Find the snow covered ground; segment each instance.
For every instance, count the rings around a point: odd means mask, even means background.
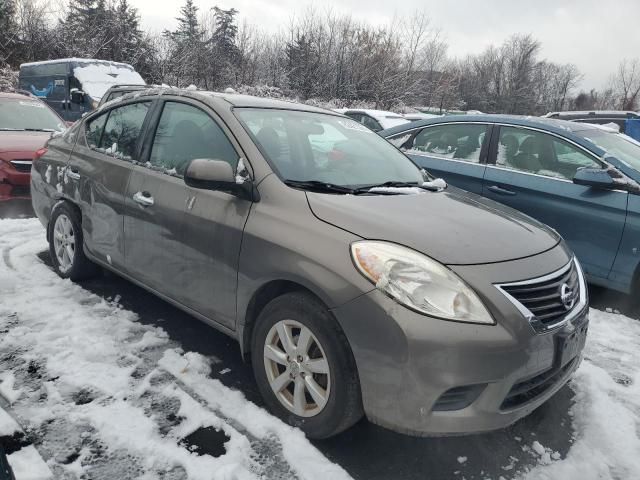
[[[136,322],[136,315],[57,277],[35,254],[46,248],[43,229],[37,220],[0,220],[0,393],[10,405],[9,412],[16,418],[45,460],[54,478],[73,479],[225,479],[282,478],[337,479],[349,477],[340,467],[330,462],[308,442],[300,431],[289,427],[245,399],[242,394],[208,378],[209,362],[200,355],[182,351],[161,329],[144,326]],[[213,427],[223,431],[228,438],[225,454],[216,457],[194,453],[180,441],[201,427]],[[34,452],[30,450],[8,458],[22,470],[23,459]],[[0,417],[6,429],[12,427],[6,417]],[[37,478],[38,471],[18,479]]]
[[[136,314],[56,276],[36,255],[47,248],[42,227],[36,219],[0,220],[0,439],[21,432],[25,446],[8,457],[20,480],[54,478],[71,479],[246,479],[261,478],[340,479],[349,477],[343,469],[327,460],[298,430],[290,428],[244,398],[242,394],[209,377],[209,360],[196,353],[186,352],[161,329],[140,324]],[[499,475],[469,475],[468,452],[453,452],[465,474],[451,472],[451,478],[621,480],[640,479],[640,322],[621,315],[593,310],[585,358],[571,385],[576,394],[571,411],[575,439],[564,458],[538,441],[523,441],[520,454],[505,463]],[[183,440],[204,426],[219,430],[226,436],[225,452],[216,457],[197,453]]]

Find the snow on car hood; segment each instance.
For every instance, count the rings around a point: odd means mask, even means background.
[[[429,256],[444,264],[455,265],[493,263],[531,256],[553,248],[560,240],[559,235],[530,217],[482,197],[450,187],[442,192],[428,192],[405,195],[333,195],[307,192],[310,208],[319,219],[367,239],[385,240],[408,246]]]
[[[74,68],[74,76],[81,82],[83,91],[96,100],[100,100],[107,90],[114,85],[120,85],[124,84],[133,85],[147,85],[138,73],[130,67],[114,64],[85,64],[85,65]]]

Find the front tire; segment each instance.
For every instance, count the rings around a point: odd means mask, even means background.
[[[311,295],[295,291],[279,297],[267,304],[258,317],[252,338],[252,364],[255,377],[262,396],[270,411],[287,423],[303,430],[309,438],[320,439],[336,435],[356,423],[363,415],[360,385],[354,358],[346,338],[328,309]]]
[[[60,204],[54,209],[50,221],[51,227],[49,235],[49,250],[53,266],[57,274],[63,278],[68,278],[74,281],[86,279],[96,275],[100,269],[86,257],[83,250],[83,238],[80,213],[66,202]]]

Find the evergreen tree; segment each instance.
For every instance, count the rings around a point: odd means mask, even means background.
[[[198,7],[194,5],[193,0],[186,0],[180,11],[180,16],[176,18],[178,25],[177,29],[172,32],[165,31],[165,35],[171,40],[170,60],[175,76],[173,83],[178,86],[186,86],[192,84],[207,87],[204,61],[206,64],[206,46],[203,40],[203,33],[198,18]]]
[[[201,30],[197,16],[198,12],[198,7],[194,5],[193,0],[186,0],[185,4],[180,10],[181,16],[176,18],[178,22],[178,28],[173,34],[174,37],[180,40],[199,40],[201,36]]]

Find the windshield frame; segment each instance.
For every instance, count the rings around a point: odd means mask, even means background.
[[[313,178],[301,179],[288,178],[281,170],[265,149],[243,117],[241,112],[249,110],[258,111],[275,111],[285,114],[289,113],[296,114],[300,113],[312,116],[325,117],[330,117],[336,119],[346,119],[366,129],[367,128],[355,120],[345,115],[329,111],[323,112],[301,109],[281,107],[243,106],[234,106],[231,110],[233,114],[269,166],[273,173],[286,185],[287,181],[295,182],[321,180]],[[366,135],[373,135],[383,142],[413,168],[416,172],[415,184],[420,184],[426,179],[425,174],[425,170],[418,165],[409,157],[396,147],[385,139],[374,132],[367,129]],[[336,186],[352,189],[356,189],[368,186],[369,182],[354,184],[335,184]],[[398,181],[398,179],[388,179],[392,181]],[[289,188],[299,188],[288,185]],[[327,180],[326,184],[333,184]]]
[[[40,100],[25,96],[24,98],[5,97],[0,99],[0,105],[12,102],[22,103],[27,102],[39,105],[34,108],[40,108],[47,111],[49,116],[53,119],[57,121],[56,127],[52,127],[40,128],[36,126],[14,127],[4,127],[0,125],[0,131],[15,131],[19,132],[30,131],[57,132],[64,132],[66,129],[65,121],[52,109],[44,102]]]

